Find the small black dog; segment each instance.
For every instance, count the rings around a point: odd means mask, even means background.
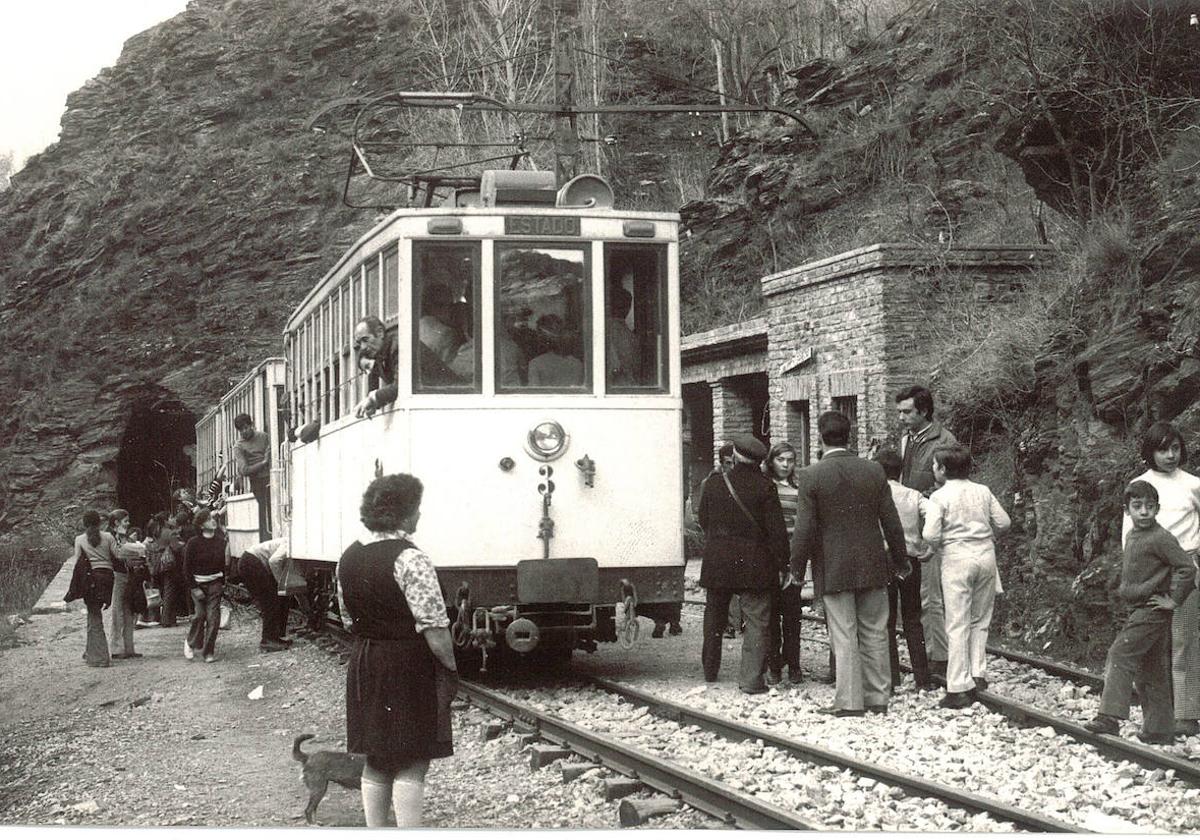
[[[316,809],[326,793],[328,785],[331,781],[349,789],[360,789],[365,760],[363,756],[344,752],[330,751],[318,751],[307,755],[301,749],[301,744],[305,741],[314,738],[314,734],[302,734],[294,739],[292,758],[303,765],[302,780],[310,792],[308,804],[305,810],[306,823],[313,824]]]

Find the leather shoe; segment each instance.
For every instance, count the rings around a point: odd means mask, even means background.
[[[832,706],[817,708],[817,713],[835,717],[862,717],[866,714],[865,710],[844,709]]]
[[[1171,745],[1175,743],[1175,737],[1170,734],[1156,734],[1139,732],[1136,736],[1138,740],[1144,743],[1154,745]]]
[[[938,704],[941,708],[960,709],[965,708],[973,704],[976,701],[970,692],[948,692]]]
[[[766,685],[751,687],[753,688],[739,687],[742,693],[750,695],[756,695],[766,693],[770,690]]]
[[[668,631],[669,635],[675,636],[683,634],[682,628],[679,622],[672,622],[669,624]]]
[[[1175,723],[1174,735],[1192,736],[1200,733],[1200,722],[1193,719],[1177,719]]]
[[[288,646],[281,642],[273,640],[264,640],[260,642],[259,648],[260,652],[268,653],[271,652],[279,652],[288,650]]]
[[[937,676],[945,677],[947,672],[948,660],[934,660],[929,660],[930,673]]]
[[[988,687],[988,682],[986,678],[982,677],[974,678],[975,689],[979,691],[987,691]]]
[[[917,682],[916,687],[917,691],[922,692],[932,691],[936,689],[936,685],[931,681],[925,681],[923,682]]]
[[[780,670],[769,670],[765,677],[766,686],[777,686],[782,680],[782,674]]]
[[[1098,734],[1103,734],[1115,736],[1119,734],[1119,722],[1117,718],[1113,716],[1101,713],[1096,715],[1094,719],[1084,724],[1084,728],[1089,731]]]
[[[651,637],[654,638],[663,638],[665,629],[664,625],[660,624],[656,624],[652,632]]]
[[[866,711],[872,714],[885,715],[888,713],[888,706],[884,703],[879,705],[869,705],[866,707]]]

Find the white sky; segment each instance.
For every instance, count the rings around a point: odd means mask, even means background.
[[[183,10],[188,0],[0,0],[0,153],[12,151],[17,165],[57,140],[66,97],[107,66],[115,64],[126,39]]]

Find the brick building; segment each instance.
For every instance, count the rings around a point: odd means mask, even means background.
[[[968,307],[1003,306],[1021,292],[1024,277],[1049,261],[1051,249],[1044,246],[971,246],[946,249],[900,244],[875,244],[774,274],[761,280],[766,312],[762,318],[685,337],[682,344],[686,444],[690,444],[693,484],[699,467],[707,467],[721,442],[735,434],[750,431],[766,442],[783,437],[796,445],[802,463],[810,463],[817,453],[816,418],[823,410],[838,409],[853,419],[853,445],[864,451],[873,443],[897,439],[893,394],[910,384],[927,382],[927,371],[915,369],[928,321]]]

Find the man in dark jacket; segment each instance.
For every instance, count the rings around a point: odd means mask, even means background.
[[[787,534],[775,486],[758,468],[767,451],[765,446],[751,435],[742,435],[733,440],[735,464],[729,473],[711,476],[704,485],[696,518],[706,537],[699,584],[706,590],[702,663],[706,682],[717,681],[730,601],[735,592],[740,596],[745,626],[738,684],[744,693],[755,694],[767,691],[763,676],[767,652],[767,637],[771,593],[778,585],[787,561]]]
[[[833,651],[837,662],[834,704],[820,712],[838,716],[862,716],[866,710],[886,714],[891,685],[886,629],[888,615],[887,586],[893,577],[906,577],[910,570],[903,529],[883,469],[875,462],[861,459],[845,449],[849,440],[850,422],[842,413],[830,411],[818,417],[818,430],[825,450],[820,462],[800,472],[797,517],[791,545],[791,572],[796,580],[803,580],[808,564],[812,563],[816,597],[822,597]]]

